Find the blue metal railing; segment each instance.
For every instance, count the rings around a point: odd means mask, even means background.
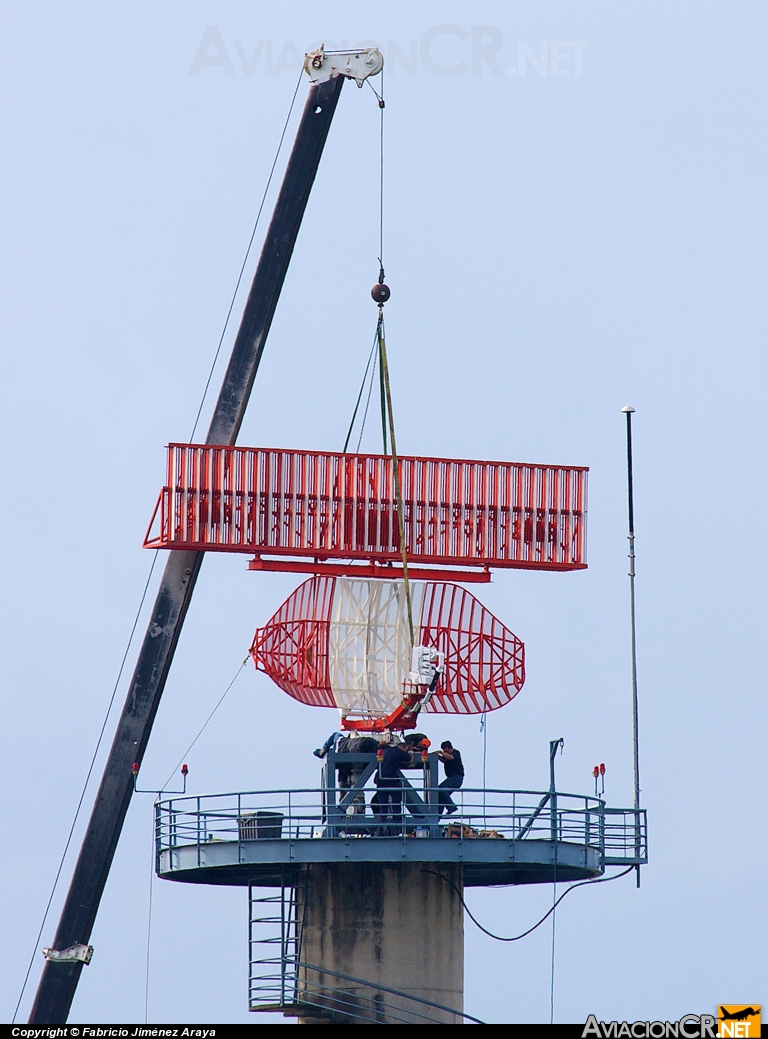
[[[276,790],[176,798],[156,804],[156,847],[158,863],[163,852],[187,846],[196,846],[199,866],[205,846],[213,842],[240,842],[259,840],[298,841],[358,837],[381,839],[448,836],[460,840],[491,839],[557,841],[599,849],[605,865],[641,863],[647,861],[647,826],[644,810],[607,808],[602,800],[590,796],[561,793],[468,788],[450,792],[457,810],[451,816],[441,815],[438,788],[403,790],[403,804],[382,803],[381,789],[371,788],[336,792],[346,795],[333,804],[326,789]]]

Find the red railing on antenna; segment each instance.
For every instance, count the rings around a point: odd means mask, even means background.
[[[177,444],[168,447],[167,483],[162,490],[144,543],[145,547],[235,552],[311,558],[321,563],[327,560],[353,560],[379,564],[398,563],[401,554],[391,460],[388,456]],[[586,568],[586,468],[430,458],[403,457],[399,460],[408,558],[416,563],[566,571]],[[298,569],[286,559],[272,568]]]

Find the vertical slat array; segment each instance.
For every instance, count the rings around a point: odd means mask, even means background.
[[[149,547],[186,548],[388,561],[401,558],[390,458],[378,455],[352,455],[216,446],[169,445],[167,482],[159,502],[159,531],[144,542]],[[572,570],[586,565],[586,468],[406,457],[399,460],[408,555],[417,562]]]

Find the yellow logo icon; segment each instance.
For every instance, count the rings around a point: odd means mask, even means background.
[[[761,1005],[718,1005],[718,1039],[759,1039],[761,1032]]]

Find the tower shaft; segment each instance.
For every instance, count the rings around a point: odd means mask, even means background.
[[[454,864],[421,864],[340,863],[310,865],[305,885],[297,890],[302,932],[298,998],[327,1009],[330,1016],[341,1022],[352,1019],[388,1024],[419,1021],[416,1015],[423,1014],[425,1023],[462,1024],[461,1017],[427,1004],[436,1004],[462,1012],[464,959],[463,908],[457,891],[462,889],[462,866]],[[310,1018],[299,1018],[300,1023],[317,1023]]]

